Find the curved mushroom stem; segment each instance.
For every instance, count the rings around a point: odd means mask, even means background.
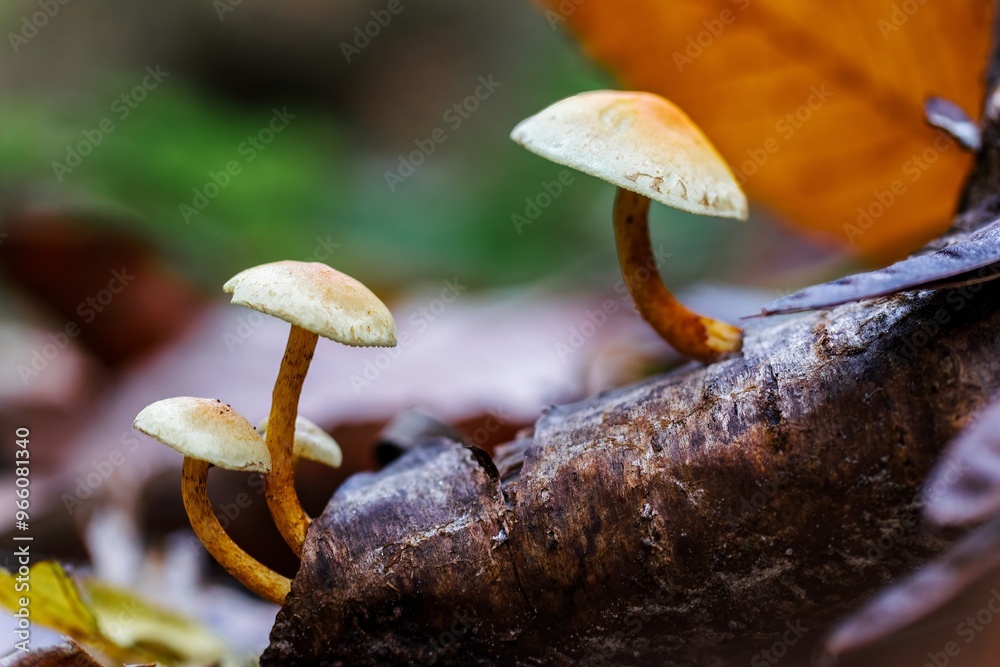
[[[650,200],[644,196],[619,187],[616,196],[614,211],[614,221],[617,249],[624,280],[641,315],[661,337],[683,355],[707,363],[717,361],[742,348],[742,330],[726,323],[699,315],[684,307],[667,289],[660,278],[652,251],[648,227],[648,212]]]
[[[318,339],[318,335],[292,324],[288,341],[273,391],[271,408],[266,435],[266,442],[271,460],[271,471],[265,478],[265,496],[278,530],[296,555],[300,556],[308,528],[311,521],[299,502],[294,483],[295,470],[293,453],[294,433],[299,397]]]
[[[238,546],[224,530],[214,512],[207,494],[207,480],[210,463],[185,456],[183,463],[182,488],[183,502],[194,532],[212,556],[234,577],[249,589],[261,597],[277,604],[282,604],[290,589],[290,580],[264,566]]]

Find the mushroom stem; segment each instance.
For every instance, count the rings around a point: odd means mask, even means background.
[[[699,315],[686,308],[672,295],[661,280],[652,251],[648,227],[649,198],[619,187],[614,206],[614,224],[619,260],[625,282],[640,314],[660,335],[667,342],[683,355],[707,363],[717,361],[742,348],[742,330],[726,323]]]
[[[299,502],[294,483],[295,462],[293,455],[294,432],[300,394],[318,339],[318,335],[292,324],[286,348],[274,387],[266,435],[266,443],[271,459],[271,471],[265,478],[265,494],[268,505],[280,533],[296,555],[301,556],[307,530],[311,521]]]
[[[282,604],[290,589],[290,580],[280,575],[258,562],[235,543],[223,528],[214,512],[207,494],[207,480],[210,463],[185,456],[183,462],[182,485],[183,502],[194,532],[211,555],[234,577],[254,593],[276,604]]]

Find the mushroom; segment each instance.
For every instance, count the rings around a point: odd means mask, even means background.
[[[208,469],[213,465],[226,469],[266,473],[269,469],[268,451],[262,439],[249,422],[230,407],[217,400],[191,397],[178,397],[159,401],[144,408],[136,417],[133,427],[183,454],[182,498],[193,530],[209,552],[226,570],[248,588],[267,600],[281,604],[289,591],[290,581],[261,564],[239,547],[224,530],[214,512],[207,494]]]
[[[327,465],[332,468],[339,468],[342,463],[342,452],[338,444],[329,434],[314,423],[299,415],[295,421],[293,453],[296,458],[303,458]],[[266,437],[268,418],[264,418],[258,425],[256,430],[262,437]]]
[[[271,470],[270,456],[263,438],[247,420],[229,406],[216,399],[177,397],[162,400],[149,405],[136,416],[133,427],[177,451],[183,455],[182,498],[193,529],[210,554],[231,574],[248,588],[267,600],[281,604],[289,591],[290,581],[260,563],[238,546],[224,530],[215,514],[207,493],[207,475],[212,465],[226,469],[266,474]],[[332,438],[313,423],[301,417],[296,420],[294,455],[338,468],[342,458],[339,446]]]
[[[265,479],[265,496],[279,531],[296,554],[300,555],[311,520],[301,506],[294,487],[293,442],[299,396],[319,335],[350,346],[392,347],[396,344],[395,323],[387,307],[362,283],[321,263],[290,261],[279,261],[245,270],[228,281],[223,289],[232,295],[232,303],[245,306],[287,321],[292,326],[274,387],[266,441],[272,464],[271,472]]]
[[[592,91],[564,99],[516,125],[510,137],[530,151],[618,186],[614,209],[614,225],[619,258],[624,280],[642,317],[675,349],[687,356],[710,364],[742,348],[742,331],[737,327],[694,313],[682,305],[666,288],[658,273],[649,238],[648,211],[651,199],[684,211],[720,217],[747,219],[747,201],[728,165],[694,123],[673,104],[656,95],[642,92]]]

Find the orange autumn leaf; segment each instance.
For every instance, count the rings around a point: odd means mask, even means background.
[[[781,0],[543,0],[549,22],[575,31],[588,53],[612,70],[626,88],[656,92],[675,102],[697,122],[731,165],[750,197],[809,234],[883,259],[907,253],[948,226],[971,158],[950,139],[924,123],[923,104],[928,96],[946,97],[977,118],[983,94],[983,72],[989,49],[992,3],[987,0],[840,0],[834,3]]]

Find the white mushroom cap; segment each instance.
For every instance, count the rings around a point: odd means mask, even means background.
[[[249,422],[229,406],[216,399],[177,397],[162,400],[148,406],[137,415],[133,427],[188,457],[209,462],[218,467],[232,470],[268,473],[271,468],[271,461],[264,437],[267,421],[266,417],[255,430]],[[293,451],[295,456],[308,459],[335,468],[342,464],[342,453],[337,442],[317,425],[303,417],[296,417]]]
[[[393,347],[396,343],[395,322],[388,308],[362,283],[321,263],[286,260],[262,265],[242,271],[224,284],[224,291],[232,294],[232,303],[248,307],[284,320],[316,334],[347,345]]]
[[[339,467],[342,463],[342,452],[338,444],[329,434],[314,423],[301,416],[297,416],[295,425],[293,451],[295,456],[308,459],[335,468]],[[257,430],[262,438],[266,435],[266,431],[268,419],[264,418],[257,426]]]
[[[641,92],[593,91],[566,98],[518,124],[512,132],[511,138],[532,152],[672,207],[697,214],[743,219],[747,218],[747,200],[728,165],[694,122],[672,103],[657,95]]]
[[[249,422],[229,406],[216,399],[177,397],[162,400],[149,405],[138,414],[133,424],[134,428],[156,439],[187,457],[205,461],[224,469],[267,473],[270,469],[270,458],[265,442]]]

